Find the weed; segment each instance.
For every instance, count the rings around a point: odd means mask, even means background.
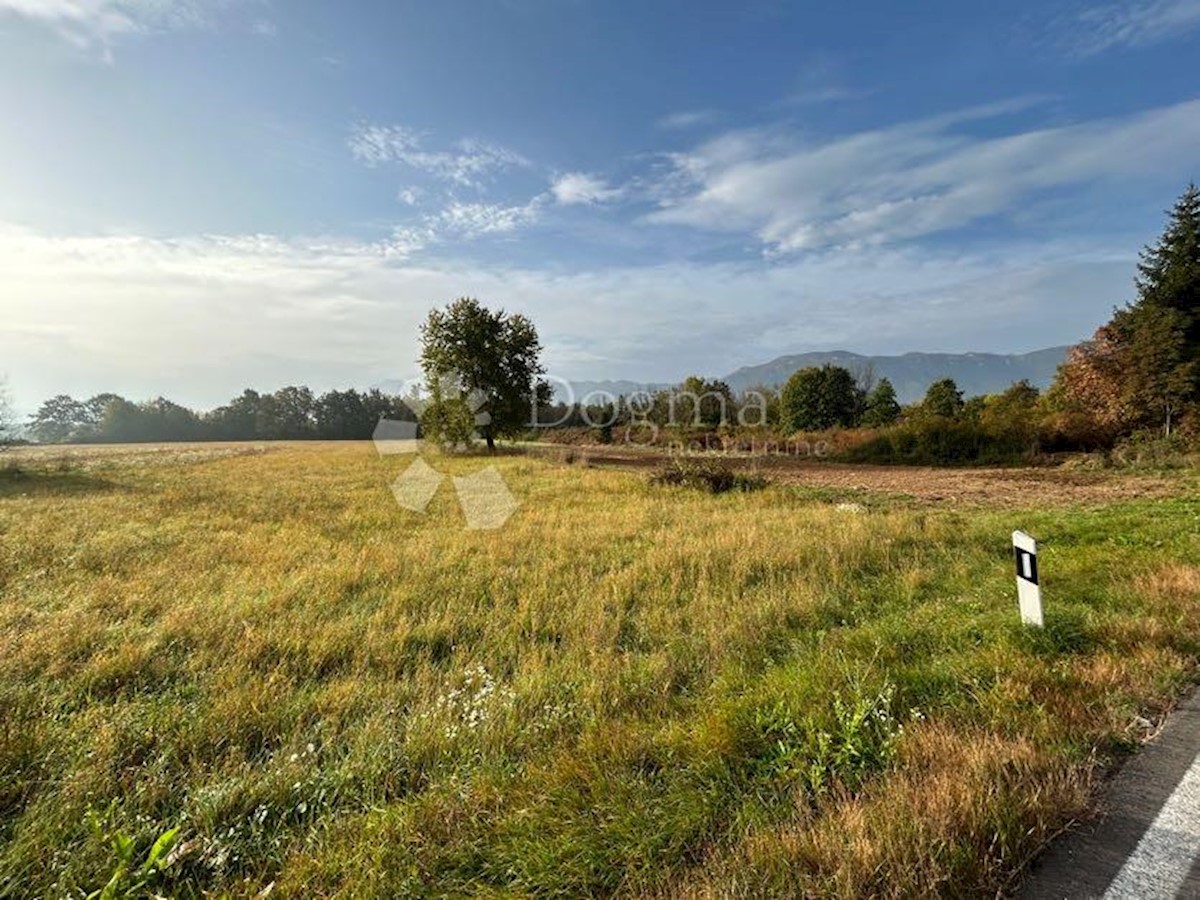
[[[716,494],[734,491],[746,492],[761,489],[767,485],[767,478],[757,473],[737,471],[719,461],[700,459],[695,460],[675,459],[662,466],[651,475],[651,484],[689,487]]]

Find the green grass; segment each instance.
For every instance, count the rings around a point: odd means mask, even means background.
[[[447,483],[424,516],[398,509],[387,487],[407,462],[354,445],[289,446],[267,452],[83,453],[67,467],[30,454],[19,477],[0,478],[0,896],[76,895],[103,887],[122,863],[159,894],[252,896],[274,882],[276,895],[919,895],[995,895],[1049,836],[1087,811],[1101,767],[1138,745],[1137,716],[1158,717],[1194,678],[1200,647],[1200,509],[1191,475],[1178,474],[1179,497],[1098,507],[991,511],[864,500],[850,511],[818,492],[779,487],[717,495],[649,484],[647,474],[563,467],[516,456],[495,460],[522,506],[501,531],[467,531]],[[1041,538],[1048,628],[1038,633],[1018,627],[1008,534],[1018,526]],[[153,844],[170,829],[179,829],[172,851],[145,870]],[[467,475],[484,460],[437,460],[443,470]]]

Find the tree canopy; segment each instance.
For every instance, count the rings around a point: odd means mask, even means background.
[[[811,431],[827,429],[836,426],[851,427],[857,424],[862,398],[853,375],[845,368],[827,364],[821,367],[811,367],[800,369],[791,376],[781,392],[780,405],[782,423],[788,431]]]
[[[928,415],[946,418],[953,418],[959,415],[964,407],[963,393],[952,378],[943,378],[931,384],[921,404],[921,411]]]
[[[540,361],[541,347],[534,325],[525,315],[488,310],[473,298],[460,298],[443,309],[432,310],[422,328],[421,361],[432,400],[422,418],[423,430],[432,437],[444,439],[447,423],[462,421],[462,415],[453,413],[450,407],[465,408],[473,415],[474,424],[491,451],[496,438],[517,433],[531,422],[535,406],[549,401],[551,386],[540,377],[546,372]]]
[[[414,416],[402,400],[374,389],[367,391],[330,391],[318,397],[307,387],[289,386],[267,395],[248,389],[225,405],[208,412],[196,412],[164,398],[137,403],[112,393],[99,394],[83,402],[62,394],[46,400],[30,420],[29,434],[42,443],[84,442],[97,443],[167,441],[322,439],[368,440],[381,417],[412,420]]]
[[[894,387],[889,379],[885,377],[880,379],[871,391],[866,395],[862,424],[871,427],[881,427],[895,422],[901,414],[901,409]]]

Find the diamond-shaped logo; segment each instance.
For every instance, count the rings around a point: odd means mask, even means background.
[[[452,478],[455,489],[469,529],[493,529],[502,527],[516,509],[519,503],[508,488],[499,471],[492,465],[471,475]]]
[[[503,526],[519,506],[519,502],[509,489],[498,469],[490,466],[470,475],[451,478],[469,529],[495,529]],[[409,382],[404,387],[400,398],[417,419],[418,423],[382,418],[375,428],[372,440],[379,456],[420,454],[419,421],[428,407],[429,401],[419,385]],[[392,483],[392,492],[399,506],[414,512],[424,513],[445,476],[419,455]],[[444,378],[438,387],[442,396],[460,396],[469,405],[476,428],[489,424],[492,416],[486,411],[487,395],[477,389],[463,393],[458,381]],[[477,432],[472,436],[477,439],[481,436]]]
[[[392,485],[392,491],[399,506],[414,512],[423,513],[445,477],[426,463],[419,455],[409,467],[404,470]]]

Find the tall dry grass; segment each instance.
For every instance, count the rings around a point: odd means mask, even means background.
[[[273,883],[280,895],[561,894],[898,896],[996,893],[1048,836],[1085,810],[1098,767],[1130,750],[1193,675],[1197,656],[1200,503],[1188,497],[1094,508],[995,513],[874,500],[846,509],[789,487],[718,495],[648,484],[644,475],[561,467],[513,456],[495,461],[523,505],[501,531],[467,531],[447,484],[424,516],[398,509],[387,487],[407,461],[376,458],[366,445],[299,445],[259,452],[128,454],[28,459],[21,477],[0,480],[0,896],[66,895],[99,887],[114,871],[113,837],[129,837],[139,859],[167,828],[180,838],[152,887],[170,895],[253,895]],[[1017,627],[1007,534],[1017,525],[1043,536],[1049,627],[1037,635]],[[470,473],[480,459],[439,460],[446,472]]]

